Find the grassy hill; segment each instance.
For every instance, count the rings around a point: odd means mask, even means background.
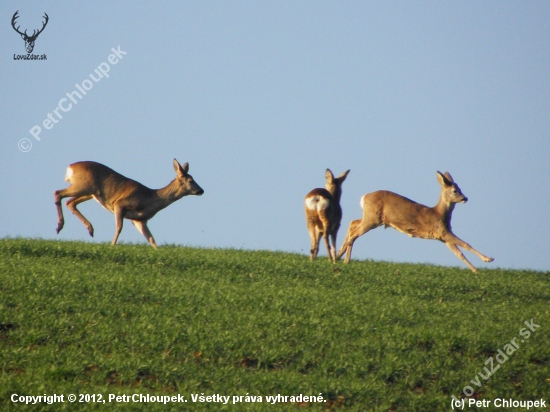
[[[550,273],[492,269],[473,274],[467,269],[367,261],[333,265],[324,257],[312,263],[305,256],[278,252],[205,249],[165,246],[157,250],[145,245],[116,245],[22,239],[0,239],[0,410],[152,410],[271,411],[324,410],[361,411],[449,411],[452,395],[462,399],[472,389],[474,399],[514,398],[521,401],[550,397]],[[159,404],[109,401],[108,395],[134,395],[183,396],[187,403]],[[11,400],[13,394],[30,396],[64,394],[66,402],[49,405],[43,402],[26,409]],[[228,404],[200,401],[200,394],[230,396]],[[67,402],[68,394],[96,395],[89,403]],[[321,396],[323,402],[304,402],[303,396]],[[269,398],[279,394],[290,398]]]

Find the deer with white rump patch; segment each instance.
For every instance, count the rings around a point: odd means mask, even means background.
[[[188,162],[181,166],[175,158],[173,164],[177,177],[165,187],[157,190],[151,189],[134,180],[127,178],[106,166],[97,162],[85,161],[72,164],[68,167],[65,180],[71,183],[68,188],[54,191],[54,197],[58,215],[57,234],[61,231],[64,225],[64,221],[61,200],[66,197],[70,197],[66,204],[69,209],[85,226],[92,237],[94,232],[92,225],[80,212],[76,206],[81,203],[94,198],[106,209],[115,214],[116,230],[111,245],[115,245],[122,229],[124,218],[131,220],[135,227],[149,242],[153,247],[157,248],[154,238],[147,226],[147,221],[153,217],[156,213],[183,197],[189,195],[201,195],[205,192],[188,173],[189,167]]]
[[[321,188],[313,189],[305,198],[305,209],[307,226],[311,239],[310,259],[314,260],[318,253],[320,238],[323,236],[329,259],[335,263],[336,261],[336,237],[339,229],[342,216],[342,210],[340,204],[340,200],[342,192],[342,185],[350,170],[348,170],[336,178],[333,175],[331,171],[327,168],[326,173],[326,181],[325,188]],[[330,247],[329,237],[332,242],[332,252]]]
[[[456,203],[466,203],[468,200],[448,172],[444,174],[437,172],[437,177],[442,189],[438,204],[431,208],[389,191],[378,191],[364,195],[361,199],[361,206],[363,210],[363,215],[362,219],[352,221],[350,225],[344,242],[336,258],[338,259],[346,252],[345,263],[350,261],[353,244],[357,238],[371,230],[380,226],[391,227],[412,237],[417,237],[427,239],[436,239],[445,243],[449,249],[475,273],[476,269],[465,257],[458,247],[460,247],[473,253],[486,263],[495,260],[482,254],[453,234],[451,227],[451,221],[452,213]]]

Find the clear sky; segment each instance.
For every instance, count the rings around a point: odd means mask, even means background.
[[[92,240],[83,225],[65,207],[65,229],[56,236],[57,218],[52,191],[68,186],[63,177],[68,164],[82,160],[96,160],[152,188],[162,187],[175,177],[171,159],[190,163],[190,172],[206,192],[202,197],[186,197],[162,211],[148,224],[159,245],[170,243],[203,247],[281,250],[309,254],[309,244],[302,199],[311,189],[323,186],[326,167],[336,174],[352,169],[343,187],[342,205],[344,213],[338,243],[342,242],[350,220],[361,217],[359,199],[363,194],[383,188],[433,207],[441,193],[435,171],[449,171],[470,201],[454,208],[453,232],[496,261],[486,264],[466,251],[474,266],[550,270],[549,236],[550,154],[550,3],[546,1],[494,1],[472,2],[428,1],[204,1],[26,2],[4,1],[0,4],[0,95],[2,99],[0,153],[0,237],[15,236],[110,242],[115,231],[114,217],[92,200],[79,207],[96,229]],[[465,266],[440,242],[412,239],[393,230],[377,229],[357,240],[353,258]],[[33,54],[47,56],[47,61],[14,60],[26,54],[24,40],[11,28],[12,15],[19,9],[18,25],[29,33],[41,27],[45,12],[50,22],[36,40]],[[59,119],[53,112],[77,85],[93,87]],[[146,242],[127,220],[119,241]],[[108,76],[87,83],[96,68],[108,65]],[[122,52],[114,65],[107,60],[113,47]],[[39,141],[28,131],[40,125]],[[49,113],[57,122],[43,127]]]

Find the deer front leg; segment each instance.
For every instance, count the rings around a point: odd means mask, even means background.
[[[158,250],[158,247],[153,237],[153,236],[147,226],[147,222],[145,221],[132,220],[132,222],[139,232],[148,240],[152,247],[153,247]]]
[[[454,235],[454,243],[458,246],[462,247],[464,249],[469,251],[473,253],[485,262],[492,262],[494,259],[490,257],[486,256],[482,254],[476,250],[470,245]]]
[[[336,257],[337,253],[336,241],[337,237],[337,232],[339,228],[339,224],[330,235],[332,246],[332,259],[333,263],[336,263],[337,259]]]
[[[114,237],[112,241],[112,245],[115,245],[121,232],[123,225],[124,213],[124,209],[119,205],[115,205],[114,208],[115,221],[116,225],[115,233]]]
[[[89,195],[87,196],[77,197],[69,199],[66,204],[69,210],[84,224],[88,231],[91,237],[93,237],[94,230],[91,224],[80,212],[76,207],[80,203],[87,201],[93,198],[93,196]]]
[[[456,244],[455,244],[451,241],[444,242],[452,252],[460,259],[470,268],[472,272],[477,273],[477,269],[467,260]]]

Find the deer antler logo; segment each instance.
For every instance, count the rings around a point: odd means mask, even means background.
[[[18,11],[16,11],[12,19],[12,26],[15,31],[22,37],[25,42],[25,46],[28,53],[32,53],[34,48],[35,42],[39,34],[43,31],[47,24],[49,19],[48,15],[45,12],[44,15],[45,20],[43,23],[43,27],[39,30],[34,30],[32,35],[30,36],[27,35],[27,29],[24,33],[18,30],[20,26],[16,27],[15,28],[16,20],[18,17]]]

